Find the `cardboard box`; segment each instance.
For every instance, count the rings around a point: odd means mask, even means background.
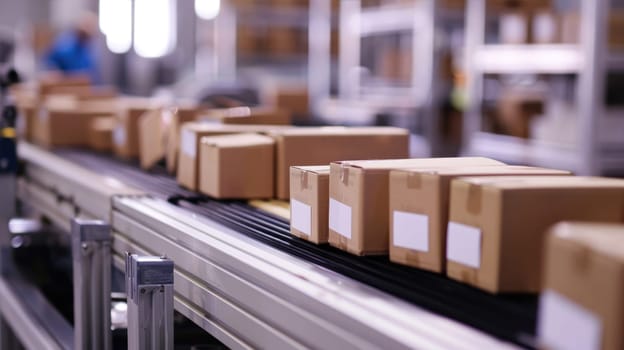
[[[513,10],[518,11],[529,12],[529,13],[537,10],[541,10],[548,9],[552,7],[552,0],[488,0],[486,6],[487,4],[487,10],[496,12]]]
[[[498,121],[506,134],[527,139],[531,136],[529,131],[530,129],[531,120],[544,112],[544,97],[540,92],[528,91],[502,90],[497,108],[498,116]]]
[[[624,180],[586,177],[556,176],[543,177],[535,176],[519,177],[480,177],[456,179],[452,182],[449,221],[447,232],[447,276],[493,293],[504,292],[534,293],[540,290],[544,237],[548,228],[557,222],[571,220],[598,222],[622,222],[624,218]]]
[[[118,94],[117,90],[111,86],[102,86],[80,85],[60,85],[58,86],[52,86],[48,87],[47,94],[70,96],[79,100],[104,100],[116,98]]]
[[[171,118],[171,113],[165,109],[154,109],[143,114],[139,119],[138,131],[139,151],[139,163],[142,169],[150,169],[165,157],[165,131],[164,127],[165,123],[164,119]]]
[[[262,125],[291,125],[291,115],[287,111],[270,107],[242,107],[237,107],[221,109],[213,109],[208,111],[202,116],[199,118],[215,119],[225,124],[239,124]]]
[[[167,157],[167,165],[171,167],[170,172],[173,173],[176,169],[172,167],[177,159],[177,152],[179,141],[178,135],[180,123],[195,120],[199,106],[192,101],[176,101],[175,106],[171,106],[164,108],[157,108],[147,112],[139,117],[138,137],[139,141],[139,163],[143,169],[149,169]]]
[[[300,167],[294,166],[290,168],[290,228],[293,235],[317,244],[328,243],[329,183],[330,166],[304,166]]]
[[[112,151],[112,136],[116,121],[115,117],[110,116],[108,117],[97,117],[92,119],[90,124],[89,131],[89,147],[97,151],[103,152],[107,152]]]
[[[446,250],[446,230],[448,225],[450,184],[452,179],[464,176],[552,175],[566,175],[571,174],[566,171],[520,166],[486,166],[482,167],[471,167],[391,170],[390,175],[389,189],[390,251],[390,261],[427,270],[440,273],[444,271],[446,266],[445,256]]]
[[[11,87],[9,91],[15,101],[15,104],[19,114],[16,123],[17,130],[19,136],[29,141],[33,139],[34,129],[33,125],[37,116],[39,105],[39,101],[37,95],[26,84],[18,84]]]
[[[541,294],[538,316],[538,337],[542,347],[552,349],[592,349],[615,350],[624,348],[624,225],[591,224],[587,223],[560,223],[553,228],[548,235],[546,246],[544,270],[544,287]]]
[[[192,122],[183,124],[180,134],[179,159],[177,173],[177,180],[180,185],[192,190],[197,190],[199,183],[199,151],[200,141],[202,137],[244,133],[265,133],[282,128],[288,128],[283,126],[259,125],[231,125],[207,123]]]
[[[215,198],[226,199],[251,199],[272,198],[274,193],[274,140],[270,137],[257,134],[235,134],[222,136],[205,137],[201,138],[200,153],[200,159],[199,188],[200,192]]]
[[[117,156],[124,158],[134,158],[139,156],[139,120],[144,113],[151,110],[155,110],[163,106],[162,102],[154,99],[133,97],[131,98],[125,98],[119,102],[120,111],[118,117],[119,119],[113,134],[114,151]]]
[[[270,82],[261,86],[261,100],[264,105],[275,107],[288,112],[289,115],[295,120],[305,120],[310,112],[309,99],[307,85],[303,83],[279,82]]]
[[[191,107],[189,108],[180,108],[172,115],[172,119],[164,126],[165,130],[165,135],[166,151],[165,158],[167,171],[172,174],[176,172],[178,163],[180,139],[181,125],[185,123],[194,121],[197,117],[197,107]]]
[[[436,158],[332,162],[330,173],[329,226],[329,244],[357,255],[380,254],[386,254],[389,249],[389,174],[391,170],[396,169],[421,167],[426,168],[436,167],[504,165],[504,164],[487,158]]]
[[[37,92],[38,96],[43,97],[55,93],[55,89],[66,87],[82,88],[86,89],[90,89],[91,83],[90,79],[87,75],[81,74],[68,75],[66,76],[55,74],[49,74],[44,77],[40,78],[38,83]]]
[[[59,101],[49,101],[39,110],[39,114],[34,124],[34,138],[37,143],[46,147],[67,146],[79,147],[88,146],[89,142],[89,131],[92,120],[97,117],[106,116],[113,116],[115,112],[114,109],[106,108],[100,108],[103,106],[93,106],[86,102],[74,102],[58,100]]]
[[[311,127],[307,128],[294,128],[269,134],[276,139],[277,145],[276,183],[277,189],[277,199],[290,199],[289,188],[289,174],[291,166],[326,165],[333,161],[352,159],[381,159],[404,158],[408,157],[409,149],[409,133],[404,129],[389,127]]]
[[[624,29],[624,9],[610,8],[609,12],[607,36],[608,47],[613,50],[616,50],[624,48],[624,36],[621,34]],[[560,26],[561,40],[563,43],[578,44],[580,41],[581,19],[580,14],[574,11],[569,11],[561,15]]]

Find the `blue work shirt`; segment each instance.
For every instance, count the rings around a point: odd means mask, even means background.
[[[46,68],[51,69],[58,70],[68,74],[75,73],[85,73],[89,75],[93,83],[100,83],[100,78],[97,57],[92,40],[87,40],[85,43],[80,41],[75,31],[69,31],[60,35],[56,40],[49,51],[44,58]]]

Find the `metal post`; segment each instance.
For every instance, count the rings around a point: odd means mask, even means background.
[[[174,262],[164,257],[144,256],[128,254],[126,258],[126,288],[128,300],[128,349],[135,350],[173,350],[173,278]]]
[[[601,121],[605,119],[604,96],[605,92],[606,60],[608,54],[607,39],[608,14],[610,1],[581,1],[580,7],[581,13],[580,44],[584,65],[579,75],[577,88],[578,106],[578,145],[580,164],[577,170],[578,175],[599,175],[601,166],[600,161],[602,157],[599,145],[598,129]]]
[[[108,350],[112,348],[111,322],[110,318],[111,304],[111,230],[109,225],[101,221],[91,220],[74,219],[71,226],[72,242],[73,268],[74,298],[74,343],[76,349]]]
[[[360,23],[361,0],[342,0],[340,3],[340,20],[339,43],[340,47],[339,58],[339,97],[343,99],[348,99],[352,100],[359,96],[360,92],[360,78],[359,73],[360,59],[361,21]]]
[[[477,51],[485,42],[486,8],[486,0],[468,0],[466,4],[465,31],[465,47],[464,51],[466,78],[466,88],[467,104],[464,116],[463,131],[463,140],[464,146],[470,147],[471,142],[476,133],[482,130],[482,112],[481,105],[483,89],[483,79],[482,72],[476,68],[474,58]]]
[[[331,79],[331,37],[332,17],[331,0],[312,0],[310,3],[308,34],[308,41],[309,45],[308,56],[308,88],[310,100],[310,112],[314,115],[318,115],[318,107],[320,103],[330,97]]]
[[[16,195],[15,191],[16,187],[16,179],[14,174],[0,174],[0,191],[2,191],[4,199],[0,201],[0,270],[3,274],[6,273],[11,265],[11,248],[10,243],[11,239],[11,235],[9,231],[9,222],[16,214],[16,210],[15,201]]]

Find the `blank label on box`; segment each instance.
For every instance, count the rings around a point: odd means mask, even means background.
[[[351,239],[352,233],[351,223],[352,221],[352,211],[351,207],[340,202],[330,197],[329,210],[329,228],[332,230],[349,239]]]
[[[126,133],[124,128],[120,125],[119,125],[114,128],[113,135],[113,141],[117,146],[121,146],[125,144],[126,142]]]
[[[193,132],[183,128],[181,135],[181,143],[180,147],[182,152],[188,156],[192,158],[196,158],[196,151],[197,145],[196,134]]]
[[[541,343],[549,348],[564,350],[575,350],[579,349],[588,350],[597,350],[601,348],[601,321],[595,314],[572,301],[560,294],[552,290],[547,289],[540,295],[540,303],[538,317],[538,336]]]
[[[424,252],[428,252],[429,248],[428,219],[427,215],[418,214],[399,211],[393,211],[393,245],[396,246]]]
[[[311,231],[312,211],[311,206],[291,198],[290,209],[291,207],[291,226],[301,232],[307,235],[311,235]]]
[[[481,230],[478,228],[454,222],[449,222],[447,232],[447,259],[461,264],[475,268],[480,268],[481,250]]]

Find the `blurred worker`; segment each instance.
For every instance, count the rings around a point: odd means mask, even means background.
[[[59,71],[66,74],[84,73],[90,77],[93,83],[99,83],[100,79],[99,70],[99,63],[93,39],[97,30],[97,18],[93,13],[85,12],[80,17],[73,28],[59,35],[44,58],[46,69]]]

